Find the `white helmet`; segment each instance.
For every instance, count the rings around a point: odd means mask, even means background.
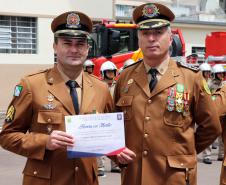
[[[210,64],[206,63],[202,63],[199,67],[200,70],[203,71],[211,71],[211,68]]]
[[[215,64],[212,68],[212,73],[215,73],[213,74],[218,73],[222,73],[223,72],[224,73],[225,72],[224,67],[220,64]]]
[[[89,60],[86,60],[83,65],[84,67],[93,66],[94,66],[94,65],[93,61]]]
[[[114,71],[115,72],[115,76],[116,76],[117,66],[116,68],[115,64],[110,61],[108,61],[104,62],[101,66],[100,71],[103,78],[105,78],[105,71],[109,70],[110,71]]]
[[[128,59],[124,62],[123,69],[132,64],[136,62],[132,59]]]

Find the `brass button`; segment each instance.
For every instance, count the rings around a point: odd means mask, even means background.
[[[148,151],[144,150],[146,151],[143,151],[144,156],[146,156],[148,153]]]
[[[36,174],[39,172],[35,171],[33,173],[34,175],[38,175]]]
[[[182,166],[184,166],[184,163],[179,164]]]
[[[150,119],[149,115],[148,117],[147,115],[145,118],[146,121],[149,121]]]
[[[151,104],[152,102],[151,98],[150,100],[149,98],[148,103]]]
[[[48,133],[51,133],[52,129],[52,125],[48,125],[47,128]]]
[[[48,118],[47,121],[49,123],[52,121],[51,118]]]
[[[79,169],[79,167],[77,165],[75,168],[76,173]]]
[[[146,134],[145,132],[144,137],[147,138],[148,136],[147,132]]]
[[[122,104],[125,104],[125,101],[123,99]]]

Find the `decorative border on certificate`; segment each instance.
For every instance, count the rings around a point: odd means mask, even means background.
[[[74,147],[68,147],[67,149],[69,158],[84,157],[95,157],[99,156],[108,155],[106,156],[116,155],[122,151],[125,147],[124,123],[124,116],[122,112],[118,112],[116,113],[93,114],[79,115],[69,116],[65,116],[66,132],[74,137],[75,143]]]

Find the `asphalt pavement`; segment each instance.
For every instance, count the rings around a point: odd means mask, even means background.
[[[22,172],[26,159],[26,158],[17,155],[10,152],[3,150],[0,146],[0,185],[21,185],[22,183]],[[219,181],[221,162],[217,161],[217,149],[213,149],[213,163],[210,165],[201,163],[201,156],[199,156],[198,169],[198,185],[219,185]],[[120,174],[116,173],[111,173],[110,170],[110,162],[107,158],[105,165],[106,163],[106,176],[104,177],[99,177],[100,185],[120,185]]]

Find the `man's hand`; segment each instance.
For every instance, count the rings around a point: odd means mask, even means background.
[[[72,136],[69,135],[62,131],[54,130],[50,135],[48,142],[47,140],[46,148],[49,150],[54,150],[60,148],[66,148],[68,146],[72,146],[74,145],[74,141]]]
[[[126,148],[119,154],[117,154],[117,158],[118,162],[122,164],[126,164],[130,163],[135,159],[136,155],[135,153],[127,148]]]

